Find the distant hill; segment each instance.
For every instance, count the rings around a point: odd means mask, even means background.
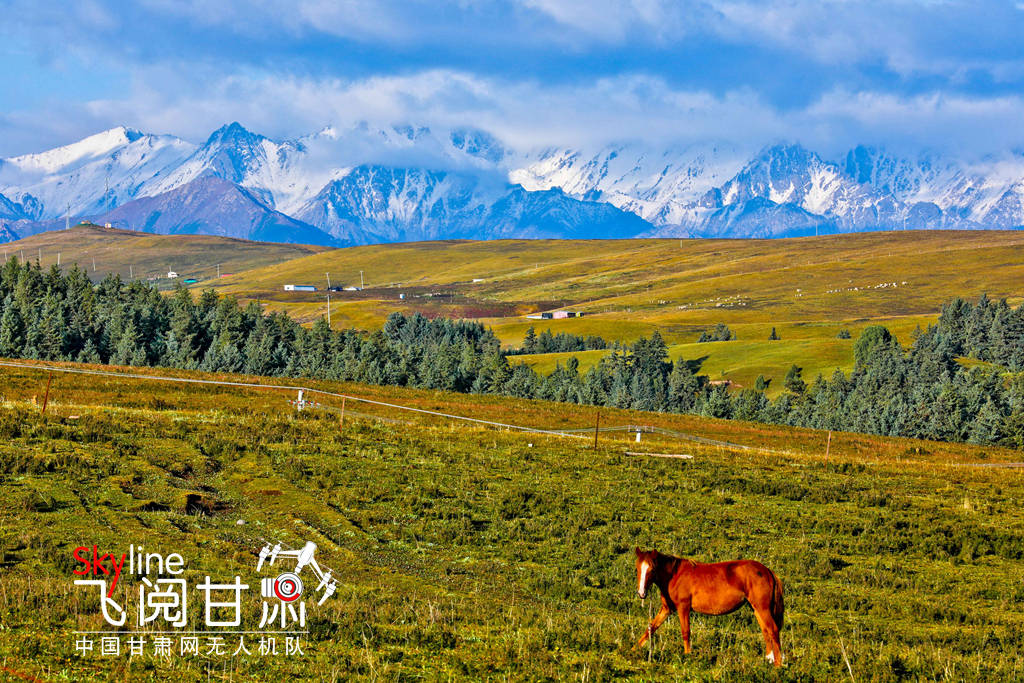
[[[207,284],[216,279],[218,263],[222,274],[241,272],[250,269],[264,267],[324,251],[326,247],[249,241],[233,238],[202,235],[158,235],[90,225],[77,225],[68,230],[57,230],[38,234],[2,245],[8,257],[23,257],[34,262],[40,257],[44,268],[56,264],[59,256],[62,268],[76,263],[85,269],[95,281],[110,273],[120,274],[124,279],[133,274],[136,278],[160,277],[167,286],[175,281],[165,279],[168,271],[178,272],[180,282],[193,277]]]
[[[155,279],[162,288],[196,277],[196,291],[210,287],[244,300],[259,300],[270,310],[283,310],[307,324],[327,314],[326,284],[365,289],[330,293],[333,326],[377,329],[393,311],[480,320],[493,328],[505,346],[519,346],[528,327],[629,342],[658,330],[667,341],[673,358],[696,359],[712,378],[750,387],[759,373],[778,380],[768,391],[780,391],[782,376],[794,362],[804,368],[806,379],[852,365],[853,340],[866,325],[884,324],[907,344],[915,327],[934,323],[941,306],[954,296],[1008,298],[1014,306],[1024,300],[1024,231],[899,231],[770,240],[701,239],[440,241],[362,246],[342,249],[256,242],[206,235],[155,235],[88,225],[31,236],[2,246],[8,257],[42,258],[43,265],[80,263],[96,280],[108,273]],[[574,355],[585,369],[606,351],[517,356],[516,360],[548,371]],[[700,333],[726,323],[737,337],[733,342],[696,343]],[[586,316],[564,320],[529,320],[526,314],[557,309],[580,311]],[[285,283],[313,284],[319,289],[312,293],[283,292]],[[168,269],[180,274],[177,280],[166,279]],[[837,338],[840,331],[850,331],[852,339]],[[773,327],[782,340],[769,340]]]
[[[380,326],[391,311],[482,319],[508,345],[521,345],[527,327],[631,342],[658,330],[672,347],[672,356],[699,359],[710,376],[750,387],[759,373],[779,379],[771,391],[779,389],[786,370],[795,363],[805,368],[806,379],[852,365],[853,340],[836,338],[841,329],[856,335],[868,324],[885,324],[907,344],[914,328],[934,322],[942,305],[954,296],[1008,298],[1015,306],[1024,299],[1024,231],[897,231],[770,240],[711,239],[574,241],[547,240],[454,241],[365,246],[328,251],[249,271],[212,284],[220,291],[246,299],[258,299],[308,322],[326,314],[323,291],[307,295],[282,292],[283,283],[300,282],[323,286],[328,272],[334,285],[364,285],[366,290],[332,294],[332,324],[370,329]],[[515,357],[549,370],[576,354],[584,368],[606,352],[589,352]],[[726,323],[737,336],[733,342],[696,343],[700,333],[719,323]],[[560,308],[585,312],[585,317],[565,320],[528,320],[526,313]],[[782,340],[768,340],[773,327]]]

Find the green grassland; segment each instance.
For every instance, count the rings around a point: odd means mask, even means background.
[[[1015,451],[837,433],[830,442],[822,432],[677,415],[600,410],[602,425],[648,424],[752,447],[749,451],[647,435],[639,445],[627,435],[603,435],[596,450],[590,440],[511,432],[352,402],[342,427],[333,398],[322,409],[294,412],[291,392],[55,374],[45,418],[39,414],[46,373],[2,367],[0,381],[0,661],[7,672],[49,680],[473,680],[858,680],[1012,680],[1024,669],[1024,482],[1019,469],[992,467],[1021,457]],[[139,538],[149,550],[182,552],[192,582],[205,575],[253,575],[256,553],[266,539],[319,544],[318,558],[340,576],[339,592],[311,616],[302,659],[105,657],[75,655],[71,631],[102,628],[96,596],[72,585],[72,548],[85,544],[116,550]],[[776,570],[786,586],[785,668],[775,672],[764,663],[761,638],[748,608],[726,617],[695,617],[692,656],[683,656],[676,620],[667,622],[648,651],[629,651],[645,626],[650,604],[636,598],[632,550],[637,544],[706,561],[754,557]],[[592,426],[598,409],[560,404],[324,382],[309,385],[414,407],[551,429]],[[631,455],[627,451],[690,454],[692,461]]]
[[[778,240],[680,240],[445,242],[372,246],[335,250],[244,273],[217,282],[218,289],[245,299],[257,298],[309,322],[327,313],[324,294],[284,294],[280,287],[287,282],[324,285],[329,272],[334,284],[358,284],[361,269],[368,288],[364,292],[332,294],[330,319],[334,327],[377,328],[391,311],[478,318],[492,327],[505,345],[519,345],[529,327],[629,342],[658,330],[673,347],[673,356],[702,361],[702,372],[740,386],[751,386],[759,373],[773,381],[769,393],[781,391],[781,379],[793,363],[800,365],[808,379],[853,367],[852,343],[835,338],[840,330],[849,330],[854,338],[868,324],[884,324],[906,345],[913,330],[935,321],[941,305],[953,295],[974,298],[984,292],[1019,303],[1024,295],[1024,233],[1017,231],[910,231]],[[719,322],[727,323],[736,335],[736,342],[694,346],[699,334]],[[587,312],[584,318],[553,321],[526,320],[524,314],[561,306]],[[568,359],[567,354],[517,357],[543,372]],[[584,369],[597,362],[602,353],[575,354]],[[782,341],[767,340],[774,326]]]
[[[57,264],[59,254],[61,266],[66,268],[76,263],[86,270],[96,282],[111,272],[127,280],[132,274],[137,280],[153,277],[161,278],[161,285],[171,286],[174,281],[165,279],[169,270],[179,273],[179,281],[194,277],[206,283],[217,279],[217,265],[221,264],[221,273],[226,274],[268,266],[326,250],[327,247],[255,242],[232,238],[204,235],[159,235],[83,224],[64,230],[47,232],[2,245],[6,255],[39,262],[45,267]]]
[[[673,347],[673,356],[702,361],[702,373],[738,386],[751,386],[760,373],[771,381],[770,395],[780,390],[783,374],[793,363],[802,366],[806,378],[852,368],[852,344],[835,338],[840,329],[848,329],[854,338],[868,324],[884,324],[906,345],[914,328],[934,322],[941,305],[952,296],[1008,298],[1016,305],[1024,296],[1024,231],[905,231],[777,240],[638,240],[570,241],[548,240],[451,241],[364,246],[344,249],[266,244],[202,236],[159,236],[87,226],[35,236],[7,246],[12,255],[23,250],[30,259],[42,247],[44,263],[55,262],[59,250],[64,264],[77,261],[89,268],[95,256],[98,274],[110,269],[127,277],[129,262],[140,272],[164,274],[172,266],[184,277],[192,274],[204,279],[195,286],[262,302],[268,311],[281,310],[308,324],[328,313],[325,285],[359,285],[362,270],[365,291],[331,293],[330,316],[334,328],[376,329],[394,311],[482,320],[509,346],[519,345],[529,327],[629,342],[658,330]],[[693,346],[700,333],[720,322],[728,324],[737,337],[735,342]],[[583,318],[553,321],[527,320],[525,314],[567,306],[587,313]],[[517,357],[540,370],[550,370],[567,355]],[[315,284],[321,291],[311,294],[282,292],[283,284]],[[600,353],[576,354],[584,370],[598,360]],[[230,277],[213,279],[217,262]],[[767,341],[774,326],[782,341]]]

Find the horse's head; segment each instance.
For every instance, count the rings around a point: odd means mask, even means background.
[[[658,553],[654,550],[648,551],[641,551],[639,547],[635,548],[636,557],[637,585],[637,590],[638,594],[641,599],[645,598],[649,587],[653,579],[656,561]]]

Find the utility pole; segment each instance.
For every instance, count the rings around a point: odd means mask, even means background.
[[[93,256],[92,261],[92,270],[95,274],[96,268],[95,259]]]
[[[61,252],[58,252],[57,260],[57,264],[59,268],[61,261]]]
[[[360,270],[360,290],[364,289],[363,272],[364,271]]]
[[[134,279],[133,270],[133,266],[131,265],[129,266],[130,272],[130,279]]]
[[[217,265],[217,276],[219,280],[221,273],[221,265],[219,262]]]
[[[327,297],[327,317],[328,327],[331,328],[331,316],[330,299],[330,295],[328,292]]]
[[[331,287],[330,278],[329,272],[326,273],[327,287],[329,291]]]
[[[38,250],[38,254],[37,263],[41,265],[41,246]]]
[[[70,227],[70,204],[67,205],[66,220],[66,225],[65,229],[68,230]]]

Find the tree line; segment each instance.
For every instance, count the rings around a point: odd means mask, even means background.
[[[532,326],[527,329],[522,346],[518,348],[506,351],[506,355],[543,354],[547,353],[574,352],[590,350],[603,350],[610,346],[606,340],[596,335],[583,336],[565,332],[552,333],[550,329],[542,331],[538,336]]]
[[[331,330],[322,318],[307,329],[283,313],[265,314],[255,302],[242,308],[233,297],[220,297],[208,289],[197,298],[182,287],[165,297],[152,285],[111,275],[94,285],[78,266],[63,272],[55,267],[48,270],[12,258],[0,270],[0,356],[326,379],[511,396],[644,410],[693,413],[705,416],[888,435],[1024,447],[1024,309],[983,298],[974,304],[956,298],[944,306],[937,324],[917,333],[907,350],[882,326],[867,327],[855,343],[855,369],[805,381],[796,365],[786,376],[783,393],[771,400],[761,386],[732,391],[723,383],[710,382],[694,362],[669,359],[665,342],[658,333],[614,349],[584,373],[574,357],[544,376],[524,364],[509,362],[493,332],[478,323],[392,313],[379,331]]]

